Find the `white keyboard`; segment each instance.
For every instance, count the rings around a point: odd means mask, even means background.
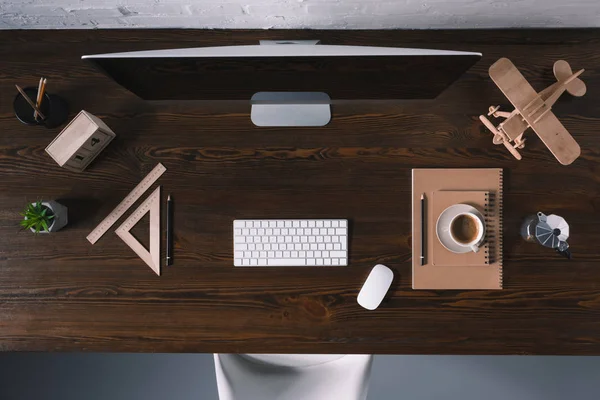
[[[234,237],[234,266],[239,267],[268,266],[347,266],[347,258],[348,224],[346,219],[337,219],[335,220],[237,220],[233,221]]]

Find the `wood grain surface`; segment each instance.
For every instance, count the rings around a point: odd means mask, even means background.
[[[487,354],[600,354],[600,97],[600,30],[366,31],[284,31],[93,30],[85,31],[0,31],[0,351],[228,352]],[[318,38],[326,44],[406,46],[483,52],[482,60],[434,101],[339,102],[333,105],[333,121],[324,128],[257,128],[250,123],[248,102],[143,102],[80,60],[83,54],[151,49],[256,43],[260,39],[305,39]],[[504,222],[504,291],[416,291],[411,289],[411,171],[413,167],[505,167]],[[588,93],[580,99],[565,95],[552,109],[582,147],[582,156],[570,166],[561,166],[535,135],[528,133],[522,161],[517,161],[501,146],[496,146],[477,118],[492,104],[509,104],[487,75],[488,67],[500,57],[509,57],[538,91],[553,82],[552,65],[558,59],[567,59],[574,69],[584,68]],[[232,257],[232,220],[236,218],[347,218],[351,220],[350,266],[328,268],[234,268]],[[158,277],[111,231],[93,247],[84,237],[160,161],[168,168],[158,183],[175,198],[175,263]],[[47,92],[62,96],[69,102],[71,117],[82,109],[101,117],[118,135],[83,174],[60,169],[43,150],[61,129],[22,126],[13,115],[14,84],[34,87],[42,75],[48,78]],[[518,227],[525,216],[538,211],[562,215],[571,225],[572,262],[562,258],[551,250],[520,240]],[[55,198],[69,207],[69,225],[57,234],[35,236],[18,228],[19,213],[28,201]],[[393,269],[397,277],[383,305],[375,311],[362,310],[355,299],[370,269],[379,262]]]

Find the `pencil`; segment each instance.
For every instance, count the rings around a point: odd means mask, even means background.
[[[173,203],[170,193],[167,199],[167,246],[166,265],[171,267],[173,260]]]
[[[36,105],[39,108],[41,108],[42,101],[44,94],[46,82],[46,79],[42,77],[39,83],[37,96]],[[34,119],[38,120],[39,116],[37,112],[37,111],[34,111]]]
[[[42,119],[46,119],[46,118],[36,105],[23,90],[22,88],[21,88],[17,85],[15,85],[20,94],[22,95],[27,102],[39,115]]]
[[[426,240],[425,239],[426,235],[425,234],[426,227],[425,220],[425,197],[423,193],[421,196],[421,254],[420,258],[421,262],[421,266],[425,265]]]

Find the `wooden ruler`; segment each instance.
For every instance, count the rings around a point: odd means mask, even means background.
[[[87,239],[91,244],[95,244],[117,221],[152,185],[167,169],[159,162],[154,168],[119,204],[87,237]]]
[[[160,195],[160,185],[154,191],[122,224],[116,231],[116,234],[151,268],[156,274],[160,276]],[[146,249],[129,231],[149,212],[150,214],[149,228],[150,233],[149,250]]]

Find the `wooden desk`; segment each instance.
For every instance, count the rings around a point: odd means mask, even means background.
[[[506,354],[600,354],[600,98],[599,30],[457,31],[225,31],[138,30],[132,31],[1,31],[0,40],[0,349],[41,351],[254,352]],[[484,59],[434,102],[362,102],[334,105],[332,122],[325,128],[257,128],[250,123],[248,103],[150,103],[139,100],[80,60],[82,54],[134,50],[217,45],[248,44],[267,38],[319,38],[328,44],[386,45],[481,51]],[[412,291],[411,286],[411,167],[505,167],[504,291]],[[510,57],[537,90],[552,82],[552,63],[565,57],[575,69],[584,67],[588,94],[578,100],[565,95],[553,109],[583,148],[581,157],[571,166],[561,166],[533,133],[529,133],[523,161],[515,161],[503,146],[496,146],[477,118],[491,104],[508,104],[487,75],[487,67],[501,56]],[[244,217],[317,218],[344,217],[352,220],[350,267],[246,269],[232,267],[232,219]],[[176,198],[175,239],[175,265],[157,277],[112,231],[92,247],[84,237],[158,161],[169,169],[159,183]],[[58,131],[22,126],[12,114],[13,84],[35,85],[41,74],[49,78],[48,90],[69,100],[72,116],[82,108],[101,117],[118,136],[85,173],[75,173],[59,168],[43,150]],[[524,215],[538,211],[560,214],[571,223],[573,261],[565,260],[550,250],[521,241],[517,231]],[[70,225],[58,234],[34,236],[18,229],[19,213],[27,201],[60,198],[70,208]],[[370,313],[356,305],[356,295],[371,266],[384,262],[398,277],[384,305]]]

